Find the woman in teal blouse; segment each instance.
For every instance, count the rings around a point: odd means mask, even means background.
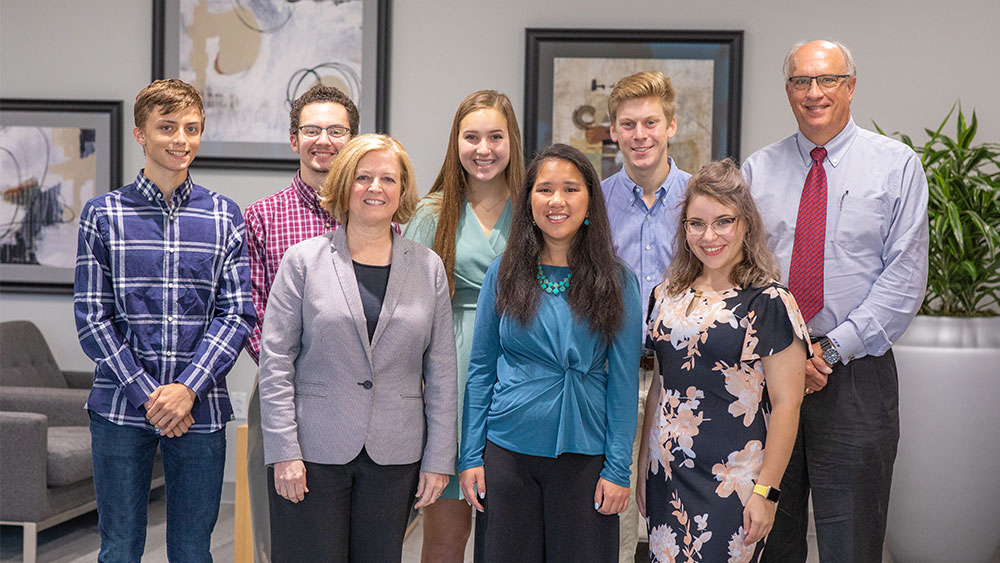
[[[512,215],[510,200],[523,183],[524,169],[520,133],[512,105],[506,95],[491,90],[473,92],[459,105],[454,118],[445,159],[435,182],[407,227],[404,236],[433,249],[441,258],[445,266],[452,294],[453,319],[458,356],[458,425],[461,429],[461,415],[478,298],[485,274],[490,264],[505,248]],[[471,507],[463,501],[457,479],[452,479],[438,502],[424,509],[422,562],[462,563],[471,527]]]
[[[515,208],[507,250],[489,267],[480,293],[465,401],[459,480],[466,499],[490,516],[485,533],[485,561],[610,561],[618,559],[618,514],[627,506],[632,444],[636,425],[634,401],[638,383],[635,374],[640,352],[640,335],[633,329],[642,319],[637,277],[615,257],[598,176],[587,158],[575,148],[555,144],[538,154],[529,166],[525,184]]]

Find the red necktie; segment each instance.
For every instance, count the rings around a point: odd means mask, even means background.
[[[827,153],[824,147],[816,147],[810,152],[813,162],[805,182],[799,204],[789,273],[788,286],[797,303],[806,322],[810,321],[823,307],[824,249],[826,233],[827,199],[827,181],[823,163]]]

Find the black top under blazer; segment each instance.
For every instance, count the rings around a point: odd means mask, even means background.
[[[347,464],[365,448],[373,461],[383,465],[421,462],[422,472],[454,474],[457,439],[457,387],[456,354],[448,281],[441,260],[433,251],[393,233],[390,274],[377,326],[369,345],[366,320],[345,232],[343,228],[293,245],[283,256],[268,298],[260,350],[259,381],[265,464],[298,459],[321,464]]]

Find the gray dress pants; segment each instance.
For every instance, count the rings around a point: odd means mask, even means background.
[[[261,420],[261,411],[258,384],[258,380],[255,376],[247,414],[248,432],[247,455],[247,467],[254,559],[255,563],[271,563],[269,502],[267,474],[264,462],[264,453]]]
[[[898,385],[896,368],[891,349],[885,355],[857,358],[846,365],[836,364],[824,389],[803,398],[798,436],[780,488],[781,495],[773,528],[767,539],[762,559],[762,563],[804,563],[807,559],[807,502],[811,492],[816,526],[819,561],[823,563],[881,563],[893,467],[899,438]]]

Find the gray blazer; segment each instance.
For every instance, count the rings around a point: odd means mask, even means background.
[[[382,309],[371,344],[345,230],[340,229],[293,245],[284,255],[269,295],[260,348],[259,383],[265,464],[297,459],[324,464],[347,464],[365,448],[372,460],[381,465],[413,463],[422,459],[421,471],[454,475],[457,440],[457,361],[448,283],[442,262],[433,251],[393,233],[392,262]]]

